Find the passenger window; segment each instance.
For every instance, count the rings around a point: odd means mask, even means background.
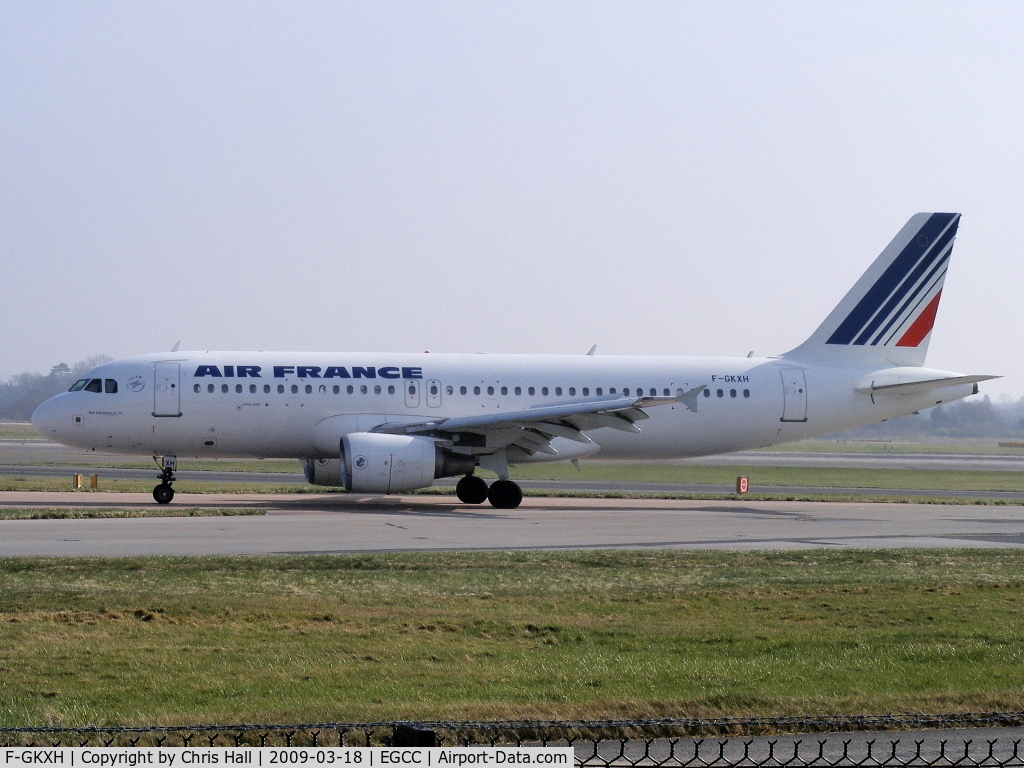
[[[298,385],[294,384],[292,385],[291,386],[291,393],[293,394],[297,394],[298,392]]]
[[[102,390],[102,379],[92,379],[84,387],[85,391],[96,393],[100,393]]]
[[[277,391],[279,394],[283,394],[285,390],[284,385],[280,383],[277,387]]]
[[[479,386],[475,386],[473,391],[475,395],[479,395],[481,394],[481,390]]]
[[[390,395],[394,395],[396,391],[394,385],[389,385],[388,388],[388,394]]]
[[[514,390],[514,394],[518,396],[522,394],[522,392],[521,387],[516,386]]]
[[[589,388],[585,387],[582,390],[582,395],[587,396],[589,396]]]
[[[549,392],[548,387],[543,387],[541,391],[543,396],[548,396]]]
[[[409,395],[415,395],[417,390],[414,384],[410,383],[408,386],[407,390]],[[362,388],[365,390],[365,387]]]
[[[216,390],[213,384],[208,384],[208,385],[207,389],[208,393],[212,393]]]
[[[501,394],[503,395],[507,395],[508,393],[508,389],[506,386],[502,386],[501,389]]]
[[[304,390],[306,394],[311,394],[312,392],[312,385],[307,384],[306,386],[305,384]]]
[[[82,379],[77,381],[72,385],[68,391],[72,392],[81,390],[85,387],[89,380],[87,379]]]
[[[612,395],[616,395],[616,388],[610,388],[609,390],[609,394]]]
[[[236,393],[242,393],[243,389],[242,385],[237,383],[235,389]]]
[[[531,387],[528,388],[528,395],[530,396],[534,396],[535,394],[535,388],[531,386]]]
[[[624,387],[626,388],[623,388],[623,395],[625,396],[629,396],[630,394],[630,390],[628,387]]]
[[[368,393],[368,389],[367,385],[361,385],[360,388],[360,393],[364,395]]]
[[[321,394],[326,394],[327,390],[326,385],[322,384],[318,386],[318,393]]]
[[[333,394],[338,395],[336,394],[340,394],[340,386],[338,385],[334,385],[332,389]]]
[[[654,388],[650,388],[649,393],[651,397],[656,396],[656,389]]]
[[[492,386],[488,386],[487,389],[487,394],[489,395],[493,395],[494,393],[494,387]]]
[[[670,396],[670,392],[669,388],[664,388],[663,391],[663,396]]]
[[[105,393],[112,394],[116,394],[118,391],[118,385],[116,380],[110,379],[104,379],[104,389]]]
[[[749,389],[745,389],[744,388],[743,393],[744,398],[749,398],[750,396],[750,391]]]
[[[716,394],[718,398],[722,398],[724,395],[724,393],[722,389],[717,389]]]
[[[263,388],[263,392],[266,393],[270,393],[271,389],[271,387],[269,384],[265,384]]]
[[[227,393],[229,388],[227,384],[223,384],[222,383],[221,388],[222,393]]]
[[[465,386],[461,386],[460,389],[460,394],[462,395],[466,395],[467,393],[467,387]]]
[[[381,394],[382,390],[380,385],[375,385],[374,388],[374,394],[378,395]]]
[[[602,396],[603,394],[603,389],[599,387],[600,388],[597,388],[595,392],[597,396]]]
[[[576,391],[574,387],[570,387],[568,391],[569,396],[575,396],[576,392]]]
[[[257,386],[254,384],[250,384],[249,388],[249,392],[252,394],[257,392]]]
[[[560,387],[556,387],[555,390],[555,395],[557,396],[561,396],[562,394],[562,388]]]
[[[438,388],[436,384],[432,384],[431,386],[430,384],[430,395],[435,396],[438,394]]]
[[[354,393],[354,389],[353,385],[348,385],[346,389],[347,394],[351,394],[350,395]]]
[[[735,389],[731,389],[730,392],[730,396],[731,398],[735,398],[737,396],[737,392]]]
[[[446,394],[450,396],[454,394],[454,389],[452,386],[448,385],[447,387],[446,385]]]
[[[194,391],[195,393],[199,393],[201,391],[201,387],[199,384],[195,384],[194,387]]]
[[[705,388],[703,392],[704,397],[708,398],[712,395],[709,389]]]

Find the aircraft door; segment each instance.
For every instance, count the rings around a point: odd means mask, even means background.
[[[152,415],[158,417],[178,417],[182,415],[180,409],[180,365],[176,363],[154,363],[154,407]]]
[[[421,380],[415,379],[409,379],[404,382],[405,400],[406,406],[410,408],[415,408],[419,407],[420,401],[420,396]]]
[[[430,407],[439,407],[442,403],[441,381],[437,380],[428,380],[426,383],[426,395],[427,405]]]
[[[783,414],[780,421],[785,422],[807,422],[807,402],[806,381],[803,369],[793,368],[786,368],[781,370],[784,398]]]

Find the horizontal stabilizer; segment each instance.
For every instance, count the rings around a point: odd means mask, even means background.
[[[896,382],[881,380],[874,380],[856,387],[857,391],[874,394],[906,395],[923,393],[948,387],[977,383],[997,378],[999,376],[985,375],[951,376],[922,379],[900,382]]]

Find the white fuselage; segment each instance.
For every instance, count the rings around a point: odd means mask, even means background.
[[[317,428],[330,418],[346,432],[365,432],[386,422],[400,423],[525,410],[536,407],[649,396],[676,396],[704,385],[706,389],[690,400],[644,408],[650,418],[637,422],[639,433],[601,427],[586,433],[595,443],[581,454],[614,459],[657,459],[709,455],[783,443],[880,421],[969,395],[975,388],[965,384],[914,394],[876,396],[856,389],[875,376],[877,366],[852,367],[784,358],[750,358],[449,354],[380,354],[268,352],[189,352],[140,356],[102,365],[87,376],[116,383],[116,392],[79,390],[62,394],[41,405],[32,420],[43,435],[58,442],[100,452],[179,456],[337,458],[331,442],[319,441]],[[557,455],[537,453],[520,461],[545,461],[575,457],[563,450]]]

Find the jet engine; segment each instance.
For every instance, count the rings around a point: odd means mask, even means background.
[[[381,434],[361,432],[343,436],[340,445],[340,457],[336,459],[304,460],[304,469],[308,483],[320,485],[340,486],[357,493],[401,493],[430,486],[435,478],[471,473],[477,464],[473,457],[451,453],[437,446],[434,440],[426,437]]]

